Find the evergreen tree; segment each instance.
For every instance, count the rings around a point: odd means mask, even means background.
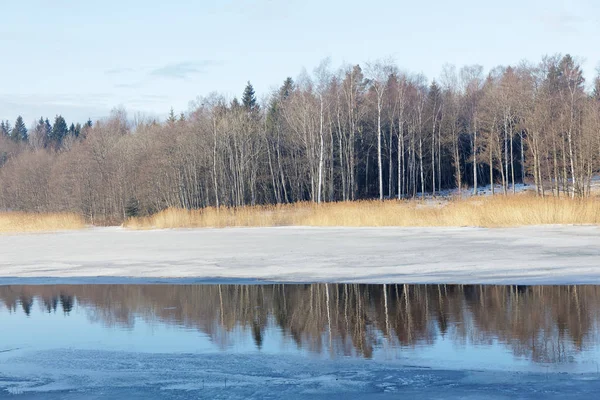
[[[15,125],[11,132],[11,138],[16,141],[27,141],[28,139],[28,132],[22,117],[18,116],[15,122]]]
[[[435,103],[439,105],[441,102],[442,98],[441,94],[441,90],[434,78],[429,88],[428,95],[428,100],[429,104],[433,104]]]
[[[7,121],[2,121],[4,120],[0,121],[0,135],[2,136],[9,137],[11,133],[10,123]]]
[[[243,93],[242,99],[242,103],[245,109],[249,112],[253,112],[258,110],[258,106],[257,101],[255,96],[255,92],[249,80]]]
[[[171,107],[168,119],[167,120],[168,123],[170,124],[174,124],[177,120],[176,115],[175,117],[174,109]]]
[[[49,136],[51,135],[52,131],[52,126],[47,118],[46,118],[44,122],[46,135]]]
[[[565,88],[582,89],[585,80],[581,68],[569,54],[566,54],[561,60],[559,64],[560,74],[560,83],[563,89]]]
[[[140,215],[140,206],[139,202],[136,198],[132,197],[127,201],[125,208],[125,211],[127,218],[136,217]]]
[[[81,131],[81,125],[78,123],[76,126],[73,122],[69,127],[68,134],[74,137],[78,137]]]
[[[42,129],[43,135],[43,139],[44,147],[48,147],[51,141],[53,128],[51,124],[50,123],[48,118],[46,118],[43,122],[43,131]]]
[[[294,89],[294,83],[291,77],[287,77],[284,82],[280,88],[277,96],[273,96],[270,101],[269,106],[266,117],[267,128],[270,132],[274,132],[278,127],[281,118],[280,111],[281,103],[287,99],[292,93]]]
[[[600,101],[600,74],[595,80],[594,88],[593,92],[593,96],[595,99]]]
[[[241,105],[238,100],[235,96],[231,103],[231,109],[235,110],[236,109],[237,109],[242,106]]]
[[[92,129],[92,124],[93,126],[91,119],[87,119],[89,120],[81,126],[80,125],[79,131],[79,135],[80,135],[84,138],[86,137],[88,132]]]
[[[36,131],[37,131],[41,132],[45,127],[45,122],[43,118],[44,117],[40,117],[36,124]]]
[[[57,115],[49,137],[50,141],[54,143],[59,148],[68,132],[68,128],[65,119],[61,115]]]
[[[37,121],[34,129],[30,136],[31,141],[33,146],[37,148],[38,147],[46,146],[47,142],[48,133],[46,130],[46,126],[43,117],[39,117],[41,118]]]
[[[286,78],[280,90],[279,94],[281,99],[287,99],[292,93],[294,89],[294,83],[292,77],[287,77],[289,78]]]

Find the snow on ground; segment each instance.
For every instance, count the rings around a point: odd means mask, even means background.
[[[440,191],[436,191],[434,198],[432,192],[426,192],[424,196],[423,196],[421,191],[417,192],[415,197],[418,199],[423,197],[428,199],[435,198],[457,198],[459,197],[465,199],[473,196],[473,187],[466,187],[461,190],[457,188],[447,189],[443,189]],[[518,183],[513,186],[510,183],[507,187],[507,193],[511,194],[515,193],[519,194],[528,191],[534,191],[536,186]],[[492,187],[489,185],[482,185],[478,186],[477,193],[478,196],[492,196]],[[494,184],[494,192],[496,195],[505,193],[502,184]]]
[[[556,283],[600,283],[600,228],[591,226],[538,226],[506,229],[464,228],[314,228],[300,227],[133,231],[115,228],[97,228],[80,231],[40,234],[0,235],[0,284],[14,282],[10,278],[41,278],[33,283],[56,283],[56,279],[101,277],[112,282],[124,276],[152,281],[156,278],[184,278],[188,281],[221,279],[293,282],[439,283],[547,284]]]

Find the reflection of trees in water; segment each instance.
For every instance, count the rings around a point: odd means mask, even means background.
[[[51,313],[56,312],[56,311],[58,304],[59,298],[56,294],[51,296],[42,296],[41,299],[44,309],[47,313]]]
[[[468,343],[487,344],[498,341],[510,347],[515,354],[540,362],[563,362],[590,343],[598,343],[596,330],[600,305],[600,286],[531,286],[401,285],[314,284],[309,285],[115,285],[45,286],[0,286],[0,301],[9,312],[23,312],[30,316],[35,297],[43,312],[55,312],[60,308],[66,315],[72,311],[75,301],[84,307],[90,319],[111,326],[133,328],[136,315],[147,321],[159,321],[205,332],[218,345],[225,347],[234,342],[237,331],[249,332],[258,348],[263,346],[265,330],[277,326],[300,347],[317,352],[371,357],[375,348],[387,344],[391,346],[413,346],[433,344],[438,336],[448,337],[459,345]]]
[[[28,316],[30,316],[31,312],[31,308],[33,305],[33,297],[30,296],[22,295],[19,300],[22,307],[24,313]]]

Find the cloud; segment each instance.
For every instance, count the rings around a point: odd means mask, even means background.
[[[118,68],[114,68],[106,70],[105,69],[105,74],[108,75],[114,75],[123,74],[127,73],[136,72],[136,69],[132,68],[124,67],[116,67]]]
[[[159,67],[139,67],[135,68],[127,67],[112,68],[104,71],[105,75],[113,75],[122,78],[126,75],[131,79],[114,84],[113,87],[117,89],[139,89],[144,87],[151,83],[155,78],[186,80],[195,75],[207,72],[208,68],[221,64],[221,62],[210,60],[202,60],[200,61],[188,61],[176,63],[172,63]]]
[[[546,29],[556,33],[575,33],[579,31],[579,25],[584,22],[584,18],[565,12],[561,13],[547,13],[541,16],[540,20]]]
[[[206,72],[206,69],[219,63],[211,60],[203,60],[205,61],[193,62],[189,61],[180,63],[168,64],[162,67],[154,69],[150,73],[151,76],[175,79],[187,79],[193,75]]]
[[[145,82],[141,81],[137,81],[139,82],[125,83],[123,83],[115,84],[114,87],[120,89],[137,89],[142,87],[143,85],[144,87]]]

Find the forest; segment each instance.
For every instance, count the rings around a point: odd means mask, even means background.
[[[580,63],[569,55],[546,56],[539,62],[497,67],[484,74],[483,66],[443,66],[441,76],[429,81],[422,75],[406,72],[389,60],[333,69],[325,60],[312,73],[302,72],[296,79],[286,78],[279,88],[259,99],[249,81],[239,100],[214,93],[191,101],[189,110],[178,115],[173,111],[164,123],[152,118],[130,118],[121,107],[102,120],[68,125],[60,114],[52,120],[42,117],[28,129],[22,117],[0,123],[0,210],[35,212],[75,212],[93,223],[113,223],[131,216],[150,215],[168,208],[196,209],[305,202],[319,203],[371,199],[403,199],[442,195],[450,188],[477,193],[478,188],[493,183],[500,186],[496,194],[511,194],[519,182],[531,185],[538,196],[585,197],[592,195],[592,182],[600,167],[600,76],[586,83]]]

